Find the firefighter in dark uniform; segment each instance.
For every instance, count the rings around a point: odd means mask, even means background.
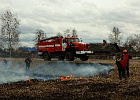
[[[29,56],[25,59],[26,67],[26,71],[29,71],[30,65],[30,64],[32,61],[31,62],[31,57]]]
[[[7,60],[5,59],[3,60],[4,66],[4,68],[7,69]]]

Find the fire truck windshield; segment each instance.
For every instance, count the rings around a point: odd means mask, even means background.
[[[65,40],[68,42],[79,42],[81,41],[77,38],[70,38]]]

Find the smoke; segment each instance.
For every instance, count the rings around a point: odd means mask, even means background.
[[[41,65],[37,65],[31,68],[29,72],[27,72],[25,71],[25,67],[24,63],[19,63],[10,61],[6,63],[5,64],[2,60],[0,63],[0,84],[5,83],[15,82],[25,80],[27,80],[27,78],[43,80],[57,79],[58,78],[61,76],[65,76],[70,75],[79,76],[88,77],[100,74],[108,74],[112,67],[111,65],[103,65],[96,63],[79,63],[61,62],[54,62],[46,63]]]
[[[52,62],[54,63],[49,63],[42,65],[39,67],[38,67],[31,72],[36,73],[37,73],[37,74],[32,75],[37,77],[52,78],[58,78],[60,76],[65,76],[70,75],[79,76],[88,77],[100,74],[109,74],[107,73],[111,70],[112,66],[110,65],[103,65],[96,63],[77,63],[61,62]]]
[[[21,64],[10,62],[12,61],[9,61],[6,63],[2,61],[0,63],[0,84],[5,83],[15,82],[18,81],[25,80],[30,76],[26,75],[25,76],[25,72],[24,68],[23,68],[20,66]]]

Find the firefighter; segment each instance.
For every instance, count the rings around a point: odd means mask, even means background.
[[[126,79],[125,80],[127,79],[125,74],[126,62],[124,59],[122,59],[121,55],[117,54],[116,60],[116,64],[118,69],[119,78],[121,81],[122,77]]]
[[[30,64],[32,61],[31,62],[31,57],[29,56],[25,59],[26,67],[26,71],[29,71],[30,65]]]
[[[125,59],[127,63],[126,70],[126,74],[128,78],[129,76],[129,58],[128,51],[125,49],[123,52],[123,59]]]
[[[5,69],[7,69],[7,60],[5,59],[3,59],[3,61]]]

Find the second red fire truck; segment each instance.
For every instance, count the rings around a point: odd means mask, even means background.
[[[44,60],[51,60],[51,58],[58,58],[60,60],[64,60],[66,58],[67,61],[73,61],[75,57],[78,58],[79,58],[83,61],[89,60],[88,59],[88,55],[90,55],[94,53],[91,51],[89,51],[89,45],[86,43],[80,42],[79,38],[77,37],[70,37],[54,36],[56,37],[51,37],[46,39],[38,40],[37,47],[38,51],[38,54],[40,57],[41,55]]]

